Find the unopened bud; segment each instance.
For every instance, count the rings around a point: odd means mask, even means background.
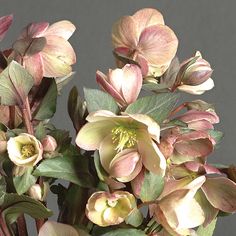
[[[49,184],[46,182],[44,182],[42,188],[39,184],[35,184],[32,186],[31,187],[28,192],[29,196],[35,199],[35,200],[44,201],[46,199],[49,189]]]
[[[57,143],[54,137],[50,136],[51,135],[46,135],[46,137],[40,142],[42,143],[44,152],[51,152],[55,151],[57,147]]]

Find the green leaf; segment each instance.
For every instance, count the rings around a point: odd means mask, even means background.
[[[197,235],[200,236],[211,236],[213,235],[216,224],[217,218],[213,220],[208,226],[204,228],[203,226],[200,226],[197,231]]]
[[[79,185],[79,186],[86,187],[92,187],[94,183],[93,177],[91,175],[88,171],[87,161],[86,158],[82,157],[74,156],[64,156],[60,157],[56,157],[51,159],[47,159],[41,162],[38,167],[37,167],[33,173],[34,176],[40,176],[56,178],[62,179]]]
[[[6,183],[4,177],[0,175],[0,206],[1,206],[4,200],[4,195],[6,191]]]
[[[164,179],[163,177],[152,173],[147,170],[145,170],[144,179],[141,189],[140,196],[140,198],[143,202],[152,201],[156,200],[163,190],[164,186]]]
[[[35,137],[39,140],[43,140],[41,139],[45,138],[46,134],[46,128],[44,126],[43,122],[40,122],[37,126],[35,130]]]
[[[36,183],[37,179],[36,177],[31,174],[33,170],[33,168],[29,166],[25,173],[21,176],[17,176],[13,178],[13,182],[17,193],[20,195],[28,191],[28,190],[32,185]]]
[[[219,144],[222,140],[224,136],[223,132],[215,130],[208,130],[208,134],[216,141],[216,148],[217,148]]]
[[[132,210],[132,211],[125,220],[126,224],[128,224],[132,226],[137,227],[141,225],[143,221],[143,216],[141,212],[140,213],[139,209],[136,208]]]
[[[34,83],[33,77],[28,73],[28,71],[24,69],[21,65],[14,61],[12,61],[9,65],[0,75],[0,92],[1,104],[10,106],[11,105],[18,105],[22,106],[25,101],[28,94],[32,87],[33,87]]]
[[[133,103],[129,105],[125,111],[126,112],[132,114],[145,114],[151,117],[156,121],[161,124],[168,116],[177,102],[179,96],[178,94],[168,93],[162,93],[164,94],[160,94],[149,96],[143,97],[139,99]]]
[[[48,209],[41,203],[25,195],[20,195],[12,193],[10,194],[5,194],[4,197],[4,202],[2,206],[2,215],[5,219],[8,225],[9,225],[16,221],[16,220],[20,214],[27,214],[34,218],[38,219],[47,218],[51,216],[52,216],[52,211]]]
[[[116,229],[118,230],[113,230],[107,233],[100,235],[103,236],[132,236],[130,235],[135,236],[146,236],[146,235],[143,231],[135,229]]]
[[[72,72],[67,75],[63,77],[60,77],[56,78],[57,89],[60,95],[60,93],[61,89],[70,82],[73,78],[76,72]]]
[[[95,89],[84,88],[84,94],[87,105],[87,108],[89,113],[100,110],[106,110],[116,113],[119,111],[119,108],[116,102],[113,98],[113,97],[106,93],[102,91]]]
[[[53,116],[56,111],[57,96],[58,94],[57,90],[57,86],[55,80],[51,78],[43,79],[45,80],[49,80],[50,85],[39,106],[34,114],[34,119],[38,120],[42,120],[49,119]]]

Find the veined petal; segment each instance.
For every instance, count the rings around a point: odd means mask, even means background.
[[[101,143],[106,136],[110,133],[113,126],[114,126],[113,122],[105,121],[96,121],[98,122],[93,122],[85,124],[78,133],[75,141],[78,146],[85,150],[94,150],[99,149]]]
[[[74,32],[76,28],[70,21],[66,20],[62,20],[62,21],[57,22],[49,26],[47,30],[44,33],[45,36],[49,36],[51,35],[61,37],[66,40],[68,40]]]
[[[12,23],[13,19],[13,15],[10,15],[6,16],[0,17],[0,41],[4,38],[8,30]]]
[[[46,30],[48,28],[49,24],[48,22],[41,22],[39,23],[32,23],[30,24],[26,27],[25,27],[21,33],[20,37],[17,39],[24,39],[28,38],[41,37]]]
[[[208,177],[206,181],[202,187],[203,192],[204,192],[206,197],[211,204],[216,208],[221,210],[222,211],[232,213],[236,212],[236,183],[224,177],[216,177],[212,178]]]
[[[113,113],[111,111],[105,110],[98,110],[100,111],[91,112],[86,118],[87,121],[90,122],[100,121],[105,120],[109,120],[111,118],[112,118],[111,120],[114,120],[114,118],[118,117]],[[115,125],[115,122],[114,123]]]

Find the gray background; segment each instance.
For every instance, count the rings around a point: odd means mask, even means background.
[[[200,50],[205,58],[209,61],[214,69],[213,78],[216,86],[215,89],[205,94],[202,98],[210,102],[215,104],[217,111],[221,118],[221,122],[217,127],[225,133],[224,141],[220,148],[210,157],[212,162],[219,162],[227,164],[236,163],[235,156],[235,144],[236,130],[235,121],[236,109],[235,105],[236,73],[236,18],[235,14],[236,4],[235,0],[158,0],[55,0],[42,0],[38,1],[28,0],[0,0],[0,15],[5,15],[11,13],[15,16],[14,23],[9,32],[6,39],[1,43],[1,49],[11,45],[11,40],[17,36],[23,26],[33,21],[45,21],[54,22],[63,19],[71,20],[77,27],[77,31],[72,37],[71,42],[74,47],[77,54],[77,63],[75,67],[77,73],[73,81],[63,90],[63,94],[58,101],[58,106],[56,115],[53,121],[57,127],[71,130],[72,136],[74,133],[66,112],[66,104],[68,93],[71,87],[76,84],[81,91],[83,86],[96,88],[95,77],[95,73],[97,69],[106,72],[109,67],[114,67],[113,58],[111,51],[111,46],[110,33],[113,22],[123,15],[129,15],[133,13],[138,9],[146,7],[153,7],[159,9],[164,15],[166,23],[174,30],[180,41],[178,53],[180,59],[182,60],[191,56],[196,50]],[[219,221],[214,235],[219,236],[223,235],[228,236],[236,235],[236,216],[232,216],[218,220]],[[50,195],[49,204],[56,213],[56,199]],[[34,236],[35,234],[33,222],[30,222],[30,236]],[[199,97],[192,96],[187,99],[198,99]]]

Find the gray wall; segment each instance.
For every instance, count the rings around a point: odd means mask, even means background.
[[[72,38],[71,41],[77,53],[78,61],[75,67],[77,74],[74,80],[65,88],[61,97],[59,98],[57,112],[53,121],[58,127],[71,130],[71,134],[73,134],[73,130],[66,113],[66,101],[70,88],[75,84],[82,92],[82,86],[92,87],[96,87],[95,80],[95,73],[98,68],[106,73],[108,68],[114,66],[111,50],[111,45],[110,34],[112,23],[123,15],[128,15],[143,7],[153,7],[158,9],[164,14],[167,25],[174,29],[180,41],[178,54],[181,60],[189,57],[197,50],[202,51],[204,57],[211,62],[214,72],[213,76],[216,88],[202,97],[208,101],[215,104],[217,111],[221,118],[221,124],[217,127],[225,132],[225,138],[223,143],[219,149],[210,157],[212,162],[231,163],[236,163],[234,151],[236,147],[235,142],[236,132],[235,119],[236,111],[235,102],[236,96],[235,92],[236,86],[236,18],[235,14],[236,4],[236,0],[229,0],[225,1],[219,0],[154,0],[79,0],[40,0],[36,1],[30,0],[0,0],[0,15],[4,15],[9,13],[13,13],[15,17],[14,24],[9,33],[7,39],[14,39],[22,27],[26,24],[33,21],[45,21],[54,22],[63,19],[70,19],[77,27],[77,31]],[[231,216],[219,220],[215,234],[217,236],[230,236],[235,235],[236,227],[235,222],[236,216]],[[56,212],[55,198],[51,197],[49,203]],[[3,48],[12,43],[6,40],[0,45]],[[32,229],[30,235],[36,235]],[[197,97],[188,97],[188,99],[196,99]],[[31,229],[35,225],[31,221]]]

